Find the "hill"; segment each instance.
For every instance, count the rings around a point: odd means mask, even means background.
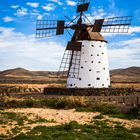
[[[58,73],[57,72],[45,71],[31,71],[21,68],[14,68],[16,69],[11,69],[3,71],[0,72],[0,77],[7,77],[5,78],[11,77],[16,78],[14,77],[27,78],[36,78],[40,77],[45,78],[52,76],[55,76],[56,77]],[[140,83],[140,67],[128,67],[130,68],[123,69],[119,69],[111,70],[110,72],[112,82],[113,81],[139,81]]]
[[[3,71],[0,71],[0,77],[21,77],[19,78],[25,77],[23,78],[27,77],[30,78],[31,77],[35,77],[33,78],[38,77],[49,77],[51,75],[56,75],[57,73],[58,72],[53,72],[49,71],[51,72],[47,71],[30,71],[23,68],[14,68],[16,69],[11,69]]]
[[[27,77],[36,76],[36,74],[35,73],[25,69],[21,68],[14,68],[16,69],[11,69],[3,71],[0,72],[0,76],[3,77]]]
[[[128,81],[126,80],[131,81],[139,81],[140,83],[140,67],[128,67],[130,68],[122,69],[118,69],[112,70],[110,71],[111,79],[114,81]]]

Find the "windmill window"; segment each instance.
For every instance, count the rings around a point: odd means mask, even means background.
[[[96,55],[99,56],[99,54]]]
[[[89,71],[92,71],[92,69],[89,69]]]
[[[72,84],[69,85],[72,87]]]
[[[90,55],[93,56],[93,54]]]
[[[101,85],[104,86],[104,84]]]
[[[81,66],[81,69],[83,69],[83,66]]]
[[[98,47],[103,47],[101,45]]]
[[[101,63],[99,60],[98,63]]]
[[[103,52],[102,54],[104,54]]]
[[[100,71],[97,71],[97,73],[100,73]]]
[[[90,62],[93,63],[93,61]]]
[[[94,47],[94,45],[90,45],[93,47]]]
[[[80,81],[83,79],[79,78]]]
[[[100,80],[99,76],[98,78],[97,76],[96,80]]]
[[[105,68],[102,69],[105,70]]]
[[[88,86],[91,86],[91,84],[88,84]]]

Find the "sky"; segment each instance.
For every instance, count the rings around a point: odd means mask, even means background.
[[[0,0],[0,71],[4,70],[9,69],[20,67],[31,70],[58,71],[64,51],[67,44],[71,37],[66,31],[64,35],[41,39],[35,39],[36,20],[65,20],[67,24],[68,20],[64,17],[66,16],[72,19],[76,16],[77,0]],[[111,33],[103,35],[108,42],[108,49],[109,63],[110,69],[125,68],[133,66],[140,66],[140,1],[138,0],[90,0],[90,5],[89,9],[85,14],[90,20],[93,24],[95,19],[105,18],[109,17],[128,16],[133,16],[132,24],[127,34],[113,34]]]

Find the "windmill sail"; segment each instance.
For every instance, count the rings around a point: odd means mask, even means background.
[[[89,6],[89,3],[84,3],[86,4],[78,5],[77,9],[77,13],[87,11]]]
[[[128,33],[129,28],[131,24],[132,16],[124,16],[120,17],[117,17],[104,19],[104,20],[101,31],[103,33]]]
[[[67,75],[72,78],[77,78],[78,80],[79,72],[80,65],[81,53],[81,49],[82,43],[80,42],[68,42],[68,44],[66,48],[65,52],[63,56],[63,58],[61,62],[60,69],[59,67],[59,72],[63,71],[61,72],[63,72],[62,75],[65,74],[66,70],[67,71]]]
[[[37,20],[36,27],[36,38],[40,38],[49,37],[62,34],[64,33],[64,28],[65,22],[62,20],[57,20],[59,21],[55,20]]]

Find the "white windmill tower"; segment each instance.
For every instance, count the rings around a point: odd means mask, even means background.
[[[66,25],[64,20],[55,21],[43,20],[37,20],[36,38],[49,37],[55,35],[59,35],[64,33],[64,29],[70,29],[74,30],[74,33],[72,37],[70,42],[68,42],[62,61],[60,66],[60,70],[59,71],[67,72],[67,87],[70,88],[108,88],[110,85],[109,67],[108,63],[107,48],[107,42],[104,38],[100,33],[100,32],[107,33],[127,33],[131,22],[132,17],[130,16],[116,17],[104,19],[96,19],[94,23],[87,24],[83,23],[83,18],[89,19],[84,15],[85,10],[86,11],[87,11],[90,3],[85,0],[80,0],[78,1],[77,12],[78,16],[74,19],[72,20],[67,17],[66,18],[70,20],[70,24]]]

